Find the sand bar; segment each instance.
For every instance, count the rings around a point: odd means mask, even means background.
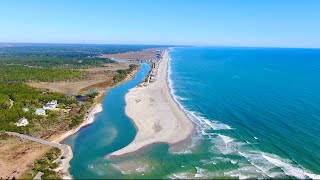
[[[126,114],[131,118],[137,129],[137,134],[134,140],[127,146],[110,154],[109,157],[118,156],[134,152],[148,145],[156,143],[163,143],[174,144],[182,141],[190,137],[195,127],[193,123],[180,108],[171,96],[167,81],[168,65],[169,61],[168,52],[164,51],[162,59],[159,65],[156,81],[145,87],[136,87],[130,90],[126,95]]]

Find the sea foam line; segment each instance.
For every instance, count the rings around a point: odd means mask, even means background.
[[[193,122],[197,124],[197,129],[198,135],[205,136],[209,136],[209,138],[219,150],[223,154],[237,154],[245,158],[250,164],[242,164],[239,169],[224,173],[225,175],[234,176],[241,178],[252,178],[257,177],[248,175],[254,172],[258,173],[261,177],[281,177],[284,175],[292,176],[298,178],[305,178],[320,179],[320,175],[314,174],[302,168],[293,165],[290,160],[284,159],[274,154],[270,154],[255,150],[249,151],[241,151],[243,145],[246,145],[246,143],[238,142],[234,139],[228,136],[216,133],[207,133],[206,130],[216,131],[217,130],[232,130],[233,128],[225,124],[220,122],[207,119],[203,116],[197,112],[188,110],[181,104],[179,100],[186,100],[186,98],[180,97],[175,94],[174,84],[171,78],[172,72],[171,62],[172,60],[170,56],[169,57],[168,67],[167,74],[167,80],[170,93],[174,100],[179,106]],[[240,164],[243,163],[225,157],[227,161]],[[280,168],[284,174],[277,172],[271,172],[275,168]],[[178,178],[177,174],[173,174]],[[212,161],[213,165],[216,162]],[[256,136],[254,139],[258,139]],[[179,174],[182,175],[187,175],[185,174]],[[223,143],[218,142],[222,141]]]

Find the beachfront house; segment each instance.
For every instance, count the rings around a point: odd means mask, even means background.
[[[150,80],[150,82],[154,82],[156,79],[157,78],[153,75],[151,75]]]
[[[42,108],[37,108],[35,112],[36,115],[43,115],[41,116],[46,115],[46,113],[44,109]]]
[[[49,101],[44,107],[43,105],[43,109],[48,110],[54,110],[56,107],[58,103],[57,104],[57,100],[51,100],[53,101]]]
[[[29,123],[27,119],[24,117],[20,119],[19,119],[17,123],[15,123],[17,127],[25,126]]]
[[[23,108],[23,110],[22,108],[23,112],[28,112],[29,110],[29,108]]]

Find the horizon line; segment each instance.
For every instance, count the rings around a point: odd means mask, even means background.
[[[138,43],[79,43],[61,42],[0,42],[0,45],[9,44],[19,44],[34,45],[38,44],[39,45],[131,45],[150,46],[159,46],[178,47],[220,47],[247,48],[274,48],[293,49],[320,49],[320,47],[306,47],[286,46],[261,46],[255,45],[257,46],[251,45],[253,46],[237,45],[224,45],[196,44],[162,44]],[[0,47],[1,49],[1,45]]]

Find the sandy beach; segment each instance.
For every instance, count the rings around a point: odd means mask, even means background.
[[[137,87],[130,90],[126,95],[126,113],[133,121],[138,131],[134,140],[127,146],[110,154],[109,157],[118,156],[131,153],[151,144],[158,143],[163,143],[174,144],[182,141],[190,137],[195,127],[193,123],[180,108],[171,96],[167,81],[167,74],[169,58],[166,50],[158,67],[157,80],[145,87]]]

